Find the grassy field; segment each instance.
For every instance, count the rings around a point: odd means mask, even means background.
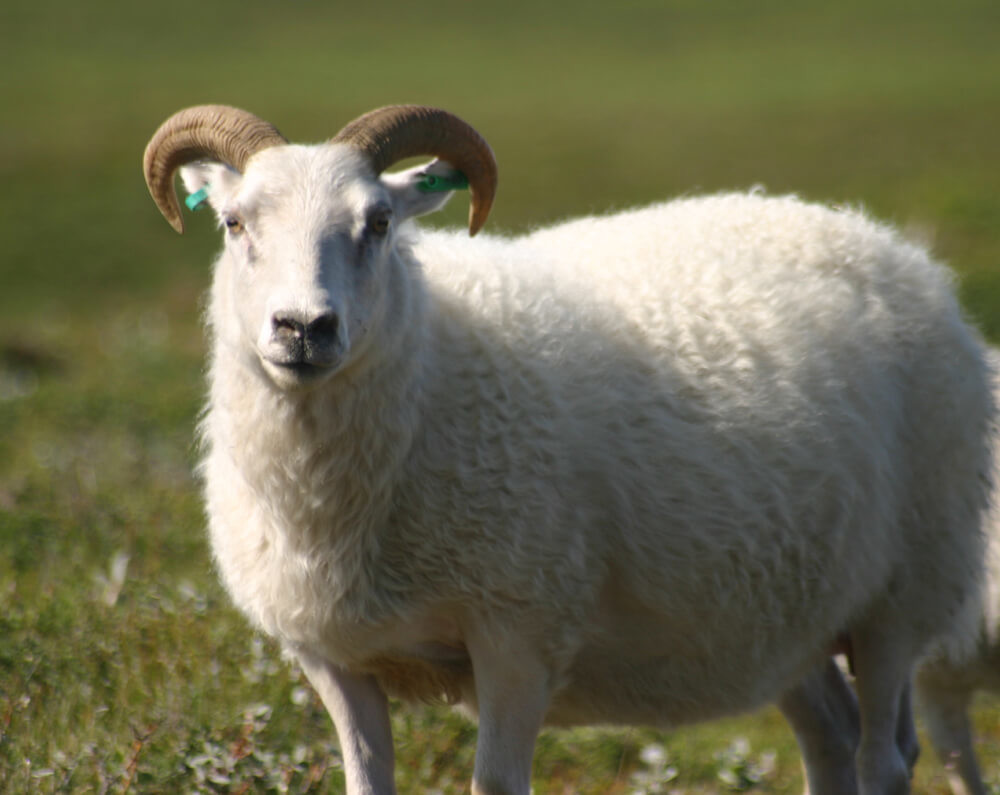
[[[563,217],[681,194],[755,185],[832,202],[860,204],[926,242],[959,273],[965,306],[991,339],[1000,342],[1000,10],[995,0],[842,0],[834,4],[678,0],[449,2],[359,4],[180,0],[161,6],[99,0],[8,0],[0,8],[0,655],[0,792],[342,792],[332,726],[305,683],[231,608],[210,567],[193,468],[192,435],[204,387],[199,312],[217,239],[206,216],[177,238],[147,196],[140,172],[141,151],[158,122],[182,106],[210,101],[241,105],[269,119],[295,140],[322,140],[365,109],[395,101],[447,106],[472,122],[493,143],[502,181],[490,229],[512,233]],[[794,741],[776,712],[768,712],[673,732],[588,730],[543,734],[535,761],[535,793],[799,792],[801,783]],[[394,709],[400,792],[461,792],[471,773],[475,728],[440,709]],[[990,782],[1000,792],[1000,701],[983,697],[976,709],[979,748]],[[917,792],[946,792],[942,769],[928,753],[918,767]],[[433,223],[461,224],[466,208],[457,201]]]

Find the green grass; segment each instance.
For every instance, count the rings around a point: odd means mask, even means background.
[[[359,113],[386,102],[411,101],[444,105],[468,119],[487,136],[499,157],[501,185],[490,228],[513,233],[563,217],[682,194],[756,185],[834,202],[861,204],[927,242],[959,272],[963,302],[991,340],[1000,341],[1000,9],[995,0],[843,0],[835,4],[626,0],[561,2],[332,4],[179,0],[169,5],[12,0],[0,7],[0,575],[0,792],[342,791],[332,727],[304,682],[232,610],[212,571],[193,468],[193,432],[204,387],[199,313],[216,239],[208,218],[194,219],[185,238],[174,236],[147,196],[139,168],[143,146],[159,122],[179,107],[206,101],[234,103],[262,114],[295,140],[322,140]],[[794,741],[778,715],[768,712],[671,732],[584,730],[543,734],[535,760],[536,793],[623,793],[659,785],[687,792],[725,791],[719,771],[762,773],[753,791],[792,794],[802,787]],[[394,709],[401,792],[461,791],[470,777],[475,735],[471,725],[441,709]],[[975,710],[982,760],[993,786],[1000,787],[1000,702],[985,696]],[[941,768],[929,755],[919,764],[917,792],[946,792]],[[461,224],[466,210],[456,202],[431,223]],[[663,746],[666,761],[642,761],[651,746]]]

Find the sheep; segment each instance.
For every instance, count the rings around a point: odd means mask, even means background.
[[[683,199],[611,215],[571,221],[520,237],[479,236],[496,192],[496,165],[490,146],[471,126],[444,110],[395,105],[361,116],[325,144],[295,145],[254,114],[225,106],[200,106],[175,113],[156,131],[143,156],[147,187],[166,220],[184,231],[173,180],[177,170],[195,201],[206,195],[225,231],[206,310],[211,349],[201,468],[213,558],[234,604],[296,658],[330,713],[340,740],[349,794],[395,792],[388,696],[455,703],[480,721],[472,786],[477,795],[529,793],[534,742],[542,725],[611,724],[681,725],[778,702],[795,727],[823,722],[809,713],[831,649],[846,638],[853,651],[862,719],[857,759],[831,765],[815,747],[803,747],[812,792],[903,793],[910,777],[894,737],[911,667],[933,636],[951,623],[979,576],[987,428],[994,413],[981,340],[962,318],[946,269],[861,213],[751,192]],[[469,233],[420,231],[412,218],[438,209],[466,179],[471,193]],[[436,160],[395,174],[388,167],[417,154]]]
[[[989,436],[994,456],[989,510],[986,521],[987,543],[987,572],[980,589],[971,591],[964,609],[973,613],[978,628],[973,639],[966,635],[968,624],[961,620],[955,632],[938,638],[918,664],[914,678],[917,700],[933,746],[946,769],[952,795],[986,795],[987,791],[976,760],[968,711],[974,692],[981,690],[1000,692],[1000,497],[996,488],[1000,460],[1000,428],[994,425]],[[850,665],[842,655],[837,662],[829,661],[820,674],[800,683],[793,702],[780,705],[795,728],[800,747],[819,753],[806,775],[834,777],[843,771],[843,760],[854,754],[860,734],[858,704],[842,673]],[[899,749],[912,768],[918,756],[919,745],[907,691],[901,709],[896,739]],[[1000,399],[1000,350],[988,351],[995,399]]]
[[[935,646],[930,655],[919,663],[914,681],[918,705],[925,720],[932,745],[948,769],[949,782],[954,795],[985,795],[987,791],[976,761],[968,710],[973,694],[980,689],[1000,693],[1000,493],[993,491],[986,526],[988,542],[987,577],[981,599],[977,604],[978,629],[974,646],[951,641]],[[994,395],[1000,398],[1000,351],[993,350],[989,354],[994,373]],[[1000,429],[994,426],[991,437],[995,456],[993,478],[995,484],[1000,467]]]

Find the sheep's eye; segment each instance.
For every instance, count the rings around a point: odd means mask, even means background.
[[[225,225],[228,231],[233,234],[239,234],[243,229],[243,224],[237,217],[228,217],[225,221]]]
[[[391,212],[388,208],[382,207],[378,207],[371,211],[367,220],[367,231],[371,234],[377,236],[383,236],[387,234],[390,224]]]

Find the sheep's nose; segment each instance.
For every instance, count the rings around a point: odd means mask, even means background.
[[[317,317],[308,324],[305,331],[307,341],[319,347],[324,347],[332,344],[337,338],[339,323],[339,317],[334,312],[328,312]]]
[[[303,345],[307,354],[313,350],[321,350],[332,345],[337,338],[339,322],[338,316],[332,312],[323,313],[311,318],[306,318],[296,312],[275,312],[271,320],[273,340],[291,348]]]
[[[276,313],[272,318],[272,333],[275,340],[291,343],[297,340],[301,340],[305,335],[305,326],[298,318],[290,314],[282,313]]]

